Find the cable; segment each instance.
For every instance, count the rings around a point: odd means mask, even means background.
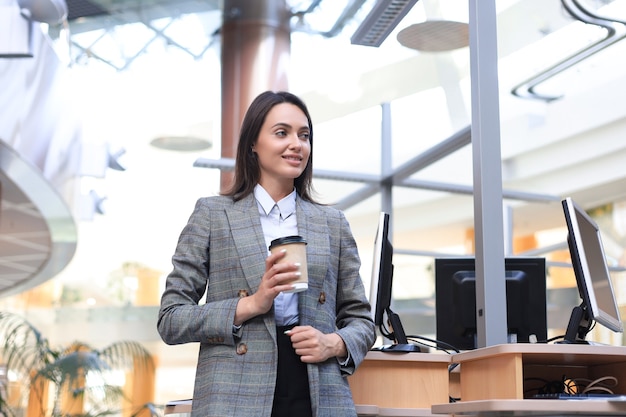
[[[379,327],[379,328],[381,335],[388,339],[393,341],[395,339],[393,333],[389,331],[384,323],[381,323]]]
[[[563,374],[562,380],[548,380],[541,378],[525,378],[524,381],[525,386],[524,395],[525,398],[535,395],[560,394],[565,394],[574,396],[582,394],[592,394],[596,393],[607,394],[614,394],[613,388],[618,385],[618,378],[611,376],[604,376],[593,380],[585,378],[569,378]],[[531,381],[539,381],[541,385],[534,387],[527,387]]]
[[[616,377],[610,376],[605,376],[592,380],[584,378],[573,379],[578,387],[582,388],[582,394],[593,393],[603,393],[614,394],[614,391],[611,389],[618,385],[618,381]]]
[[[565,339],[565,334],[561,334],[563,335],[560,335],[547,339],[546,343],[550,343],[557,340]]]
[[[542,383],[539,386],[526,388],[524,391],[524,397],[531,397],[535,394],[543,395],[544,394],[556,394],[565,392],[565,386],[564,381],[566,380],[565,376],[560,380],[549,380],[541,378],[524,378],[524,382],[525,384],[529,382],[536,381]]]
[[[407,335],[407,338],[438,350],[441,350],[449,354],[452,354],[447,350],[451,350],[456,353],[460,353],[460,350],[453,346],[445,342],[428,338],[423,336],[415,335]],[[419,341],[426,341],[431,343],[434,345],[428,345]]]

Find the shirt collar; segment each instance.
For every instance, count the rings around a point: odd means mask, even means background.
[[[262,208],[266,215],[268,215],[274,206],[277,205],[284,219],[295,212],[296,204],[296,196],[297,194],[295,189],[288,195],[276,203],[265,189],[259,184],[257,184],[254,189],[254,195],[260,207]]]

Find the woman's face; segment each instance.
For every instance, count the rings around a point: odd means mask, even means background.
[[[295,179],[301,175],[307,165],[311,150],[311,144],[309,140],[309,127],[306,115],[295,105],[288,103],[281,103],[274,106],[267,115],[256,142],[252,149],[257,155],[261,173],[259,182],[265,188],[277,186],[286,187],[286,191],[291,192]]]

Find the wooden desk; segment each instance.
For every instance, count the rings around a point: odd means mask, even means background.
[[[164,410],[164,414],[173,417],[172,414],[177,414],[190,415],[192,406],[192,399],[185,399],[183,400],[179,400],[171,401],[167,403]]]
[[[418,353],[390,353],[373,351],[368,353],[365,359],[354,374],[348,378],[356,408],[359,417],[436,417],[431,411],[431,405],[449,401],[449,384],[448,367],[451,361],[451,356],[446,354]],[[170,402],[166,405],[164,414],[173,417],[172,414],[178,414],[182,417],[188,417],[191,412],[192,400],[180,400]]]
[[[580,417],[615,416],[626,416],[626,402],[617,402],[594,400],[539,400],[523,399],[521,400],[496,400],[464,401],[452,404],[443,404],[433,405],[432,409],[433,415],[450,414],[457,416],[469,416],[492,417],[505,416],[509,417],[518,416],[576,416]]]
[[[372,351],[368,353],[365,359],[354,374],[348,378],[355,404],[372,404],[380,408],[409,409],[425,409],[421,411],[430,415],[430,408],[432,404],[448,402],[449,398],[449,384],[448,367],[451,361],[451,356],[446,354],[424,353],[392,353]]]
[[[619,383],[613,388],[615,393],[626,394],[626,347],[567,344],[507,344],[488,347],[453,355],[452,362],[460,363],[460,391],[461,401],[450,404],[442,403],[433,405],[432,410],[435,414],[476,415],[494,416],[501,415],[513,416],[522,415],[626,415],[626,402],[620,402],[604,400],[583,400],[569,401],[528,399],[531,395],[537,393],[537,378],[548,381],[561,381],[564,377],[594,379],[604,376],[615,376]]]

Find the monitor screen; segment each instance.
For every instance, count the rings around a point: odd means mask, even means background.
[[[370,302],[372,309],[372,317],[376,326],[383,325],[386,310],[391,307],[391,300],[393,265],[392,261],[393,253],[393,248],[389,238],[389,214],[381,211],[379,219],[374,245],[374,251],[371,282],[370,285]]]
[[[420,348],[416,345],[408,342],[403,326],[398,315],[391,310],[393,275],[393,247],[389,238],[389,213],[381,212],[379,218],[375,240],[372,274],[370,285],[370,302],[372,309],[372,317],[381,334],[395,343],[390,346],[384,346],[379,349],[382,350],[408,352],[419,352]]]
[[[475,258],[436,258],[435,265],[436,336],[438,340],[459,350],[470,350],[477,348],[476,292]],[[508,338],[510,342],[546,341],[547,337],[546,274],[545,259],[534,257],[505,258],[506,297]]]
[[[623,327],[613,289],[600,232],[596,222],[579,206],[570,198],[562,199],[562,204],[568,229],[568,244],[578,289],[582,302],[580,306],[574,308],[565,337],[565,342],[583,342],[594,322],[598,322],[614,332],[623,332]]]

